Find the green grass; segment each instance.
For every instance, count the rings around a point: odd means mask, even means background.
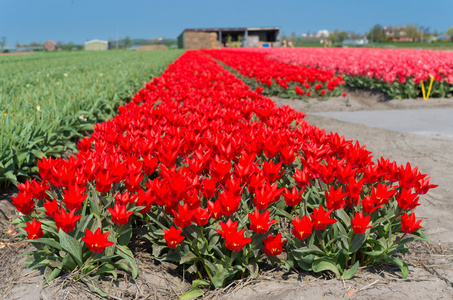
[[[115,50],[117,51],[42,53],[18,56],[0,56],[0,182],[16,183],[19,177],[26,177],[37,171],[36,162],[43,156],[57,156],[68,147],[74,149],[74,141],[92,128],[93,123],[111,118],[115,113],[116,108],[127,100],[155,76],[159,76],[172,61],[182,54],[181,50],[167,51],[137,51]]]

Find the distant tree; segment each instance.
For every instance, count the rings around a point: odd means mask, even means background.
[[[449,28],[446,32],[446,34],[450,37],[451,41],[453,41],[453,26]]]
[[[21,47],[21,44],[18,40],[16,43],[16,47]]]
[[[133,43],[129,36],[126,36],[123,42],[125,48],[129,48],[129,47],[133,46]]]
[[[406,36],[410,38],[414,41],[418,40],[418,39],[421,35],[420,31],[418,30],[417,26],[413,25],[408,25],[406,28]]]
[[[345,31],[340,31],[337,29],[335,29],[334,32],[330,33],[328,39],[335,43],[341,43],[346,39],[348,38],[348,33]]]
[[[378,24],[371,28],[370,32],[367,36],[367,38],[373,42],[381,42],[386,40],[386,36],[384,28],[380,25]]]
[[[0,49],[3,49],[7,44],[7,40],[5,36],[3,36],[0,41]]]
[[[360,34],[353,31],[349,31],[348,34],[348,38],[353,39],[360,39],[364,36]]]

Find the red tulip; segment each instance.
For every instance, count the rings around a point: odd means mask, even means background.
[[[166,241],[169,248],[176,248],[179,244],[184,238],[184,236],[181,236],[182,229],[181,228],[177,229],[171,225],[170,230],[163,229],[164,233],[164,238]]]
[[[272,220],[269,222],[270,213],[269,210],[265,210],[261,215],[257,209],[255,209],[254,214],[249,213],[248,215],[251,222],[250,227],[250,229],[256,233],[262,233],[267,232],[270,226],[277,222],[276,220]]]
[[[325,191],[326,203],[326,205],[327,209],[331,210],[335,210],[344,208],[346,203],[345,202],[345,197],[349,194],[347,193],[342,191],[342,187],[341,187],[336,190],[335,189],[333,185],[330,188],[329,192]]]
[[[207,224],[211,215],[211,214],[208,209],[202,209],[203,208],[199,207],[196,209],[195,210],[191,220],[199,226],[203,226]]]
[[[67,233],[75,229],[76,222],[83,216],[79,215],[73,215],[75,214],[75,210],[71,210],[69,214],[67,213],[63,207],[61,207],[59,213],[54,213],[55,224],[57,228],[62,230]]]
[[[46,203],[43,205],[45,209],[45,214],[50,217],[53,218],[56,216],[54,215],[59,213],[59,207],[57,202],[56,199],[53,199],[52,202],[46,200]]]
[[[24,229],[26,232],[28,236],[28,239],[38,239],[42,237],[43,236],[43,232],[41,228],[41,222],[37,222],[33,217],[32,223],[26,222],[26,227],[24,227]]]
[[[275,237],[270,234],[268,235],[266,239],[264,239],[264,249],[263,249],[266,254],[272,256],[276,256],[282,253],[283,249],[283,246],[286,242],[286,240],[282,241],[281,238],[281,233],[278,233]]]
[[[97,229],[94,234],[87,228],[86,231],[85,237],[81,239],[85,242],[85,243],[87,247],[91,252],[98,253],[102,253],[105,248],[113,245],[114,243],[110,241],[108,241],[108,237],[110,233],[111,232],[102,233],[100,228]]]
[[[408,233],[412,233],[418,230],[418,229],[422,227],[419,224],[423,221],[421,220],[416,221],[414,212],[413,214],[412,212],[409,217],[407,214],[407,212],[406,211],[402,217],[401,226],[403,232]]]
[[[301,220],[296,216],[294,220],[292,222],[293,227],[292,232],[295,237],[301,240],[308,238],[311,235],[313,227],[313,223],[308,216],[303,216]]]
[[[356,212],[353,219],[351,221],[351,225],[354,233],[358,234],[365,233],[366,230],[370,228],[372,228],[372,226],[367,226],[370,222],[370,215],[368,215],[364,217],[362,212],[360,211],[361,212]]]
[[[297,192],[297,190],[295,186],[293,186],[291,192],[286,188],[285,189],[282,195],[284,196],[285,201],[288,206],[296,206],[301,202],[304,191]]]
[[[230,218],[226,224],[222,222],[220,223],[222,230],[217,230],[222,236],[226,240],[225,245],[230,251],[236,252],[242,250],[243,246],[251,242],[253,240],[250,238],[244,238],[244,228],[237,233],[237,228],[238,222],[232,222]]]
[[[319,206],[319,208],[314,208],[313,212],[311,215],[311,220],[312,218],[314,228],[318,230],[323,230],[328,226],[326,225],[332,224],[337,222],[336,220],[329,217],[330,213],[331,214],[332,210],[330,210],[326,212],[322,206]]]
[[[196,211],[190,210],[187,204],[182,205],[178,204],[178,211],[173,210],[173,213],[175,217],[174,221],[176,226],[183,228],[185,228],[190,225],[191,225],[192,221],[191,222],[192,217],[195,212]]]
[[[127,212],[127,210],[126,206],[121,206],[121,207],[117,204],[115,204],[114,208],[107,208],[110,213],[112,222],[118,225],[123,225],[127,223],[129,219],[129,217],[135,212]]]
[[[19,192],[17,196],[18,197],[12,197],[12,203],[16,208],[18,211],[24,214],[29,214],[34,211],[35,203],[32,197],[32,194],[21,192]]]

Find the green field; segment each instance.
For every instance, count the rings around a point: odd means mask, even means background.
[[[113,117],[117,108],[154,77],[159,76],[171,62],[181,55],[183,51],[119,51],[45,53],[17,56],[0,56],[0,184],[16,183],[19,179],[37,171],[36,162],[43,156],[59,156],[66,148],[75,149],[74,141],[92,128],[92,124]]]

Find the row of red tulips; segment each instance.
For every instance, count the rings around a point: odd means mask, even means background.
[[[247,84],[253,88],[259,93],[263,91],[270,96],[278,95],[283,97],[298,98],[317,97],[319,98],[337,96],[341,94],[341,88],[339,88],[344,82],[341,75],[337,76],[334,71],[325,71],[311,67],[301,67],[274,60],[265,59],[267,54],[248,51],[221,49],[223,50],[203,50],[203,52],[220,61],[239,73]]]
[[[286,267],[318,272],[330,271],[346,279],[352,277],[359,266],[377,262],[394,262],[407,277],[407,265],[394,254],[404,252],[407,241],[425,238],[412,210],[418,205],[419,196],[433,187],[426,176],[410,166],[399,166],[394,162],[380,158],[376,164],[371,161],[371,153],[358,144],[312,126],[304,121],[304,114],[287,107],[278,108],[271,100],[250,90],[248,86],[202,52],[188,51],[167,69],[163,75],[149,83],[130,102],[119,109],[120,113],[112,120],[96,125],[93,135],[80,141],[77,156],[69,159],[42,159],[38,165],[43,181],[21,184],[14,204],[25,216],[16,221],[37,248],[27,261],[33,267],[46,266],[45,276],[49,281],[65,270],[79,269],[92,277],[80,276],[90,287],[100,274],[116,274],[116,268],[124,269],[136,276],[137,270],[132,253],[127,246],[131,239],[140,236],[151,241],[154,258],[191,265],[187,270],[200,276],[189,295],[198,295],[203,292],[197,285],[223,286],[227,280],[247,274],[256,274],[265,254],[271,262],[283,263]],[[278,257],[284,250],[288,254],[284,262]]]

